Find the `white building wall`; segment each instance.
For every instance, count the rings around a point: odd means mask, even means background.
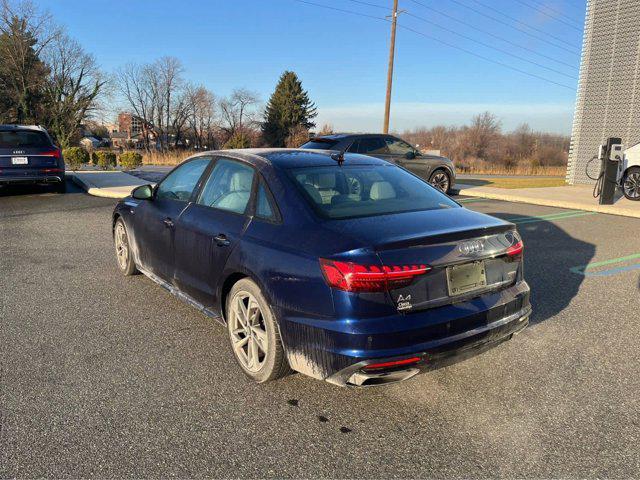
[[[597,154],[598,148],[608,137],[621,137],[626,147],[640,142],[640,0],[588,0],[582,58],[567,175],[567,181],[572,184],[592,183],[585,173],[587,162]]]

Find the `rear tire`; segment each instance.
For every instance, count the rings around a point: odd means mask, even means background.
[[[635,201],[640,201],[640,167],[630,167],[626,172],[623,179],[622,184],[622,190],[625,197],[630,200]]]
[[[246,277],[234,284],[227,298],[226,312],[227,326],[232,353],[244,373],[259,384],[275,380],[288,374],[290,370],[285,354],[276,321],[267,302],[256,283]]]
[[[429,183],[435,188],[448,195],[451,185],[451,179],[449,174],[445,170],[441,169],[436,169],[431,175],[429,179]]]
[[[121,217],[115,222],[114,233],[114,240],[117,263],[120,270],[125,276],[130,276],[138,273],[133,257],[132,251],[126,227]]]

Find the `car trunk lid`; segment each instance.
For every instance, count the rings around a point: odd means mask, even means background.
[[[409,285],[401,285],[398,289],[390,284],[389,299],[399,311],[416,311],[462,301],[486,292],[504,288],[515,283],[521,264],[519,255],[508,255],[506,251],[520,241],[513,225],[499,219],[460,208],[454,208],[357,219],[356,225],[330,221],[331,228],[342,234],[349,234],[372,246],[382,265],[392,269],[428,265],[428,272],[416,276]]]

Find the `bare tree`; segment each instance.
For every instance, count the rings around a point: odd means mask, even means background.
[[[252,127],[257,123],[257,118],[258,114],[256,107],[259,102],[259,98],[257,94],[246,89],[235,89],[228,98],[222,100],[219,105],[220,109],[222,124],[221,128],[226,134],[229,139],[243,133],[245,128]]]
[[[188,105],[187,103],[188,111],[187,121],[194,140],[193,146],[199,149],[212,147],[215,143],[214,136],[216,105],[216,99],[212,92],[201,86],[195,87],[191,85],[187,87]]]
[[[47,117],[47,124],[61,146],[65,148],[78,140],[81,124],[96,110],[98,97],[106,83],[104,77],[98,69],[94,58],[83,50],[79,43],[65,35],[61,35],[43,52],[50,69],[50,75],[44,89]]]
[[[119,88],[133,114],[142,119],[144,133],[142,137],[144,146],[148,150],[150,146],[149,132],[147,126],[153,125],[155,107],[157,102],[154,96],[154,90],[151,85],[148,67],[130,63],[119,69],[116,73],[116,81]]]

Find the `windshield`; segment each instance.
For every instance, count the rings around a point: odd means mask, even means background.
[[[42,132],[22,130],[14,130],[10,131],[0,131],[0,148],[11,148],[34,147],[49,147],[51,144],[47,136]]]
[[[311,140],[303,144],[300,148],[305,149],[330,150],[338,143],[338,141],[326,139],[318,139],[314,140]]]
[[[290,171],[295,183],[299,186],[307,200],[320,215],[326,218],[339,219],[389,214],[413,211],[441,209],[459,207],[456,203],[419,178],[394,165],[377,165],[337,166],[297,168]]]

